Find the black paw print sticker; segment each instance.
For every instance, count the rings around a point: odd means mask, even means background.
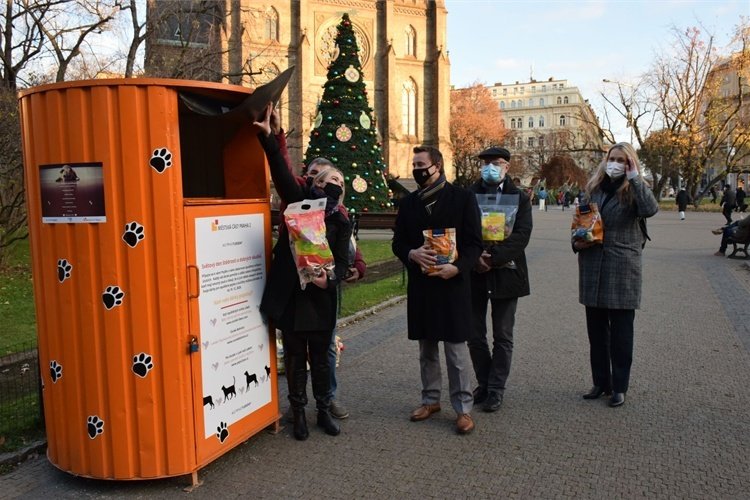
[[[118,306],[122,304],[122,300],[125,294],[118,286],[111,285],[107,287],[102,295],[102,299],[103,303],[107,310],[111,310],[113,307]]]
[[[218,427],[217,428],[217,433],[216,435],[220,442],[222,443],[226,440],[229,435],[229,434],[226,423],[222,421]]]
[[[126,244],[132,248],[136,247],[139,242],[145,238],[144,227],[135,221],[131,222],[125,225],[125,230],[122,237]]]
[[[59,259],[57,263],[57,267],[58,281],[61,283],[67,279],[71,277],[72,265],[65,259]]]
[[[93,439],[99,435],[103,433],[104,421],[97,416],[93,415],[87,418],[87,432],[90,438]]]
[[[171,167],[172,163],[172,155],[170,151],[166,148],[155,149],[149,162],[151,167],[152,167],[159,173],[163,173],[167,168]]]
[[[52,382],[55,383],[62,377],[62,367],[55,359],[50,362],[50,374]]]
[[[133,356],[133,360],[132,371],[141,378],[145,378],[150,371],[153,367],[152,357],[146,353],[142,352],[137,355]]]

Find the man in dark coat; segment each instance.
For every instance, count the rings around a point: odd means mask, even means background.
[[[473,393],[476,404],[484,402],[483,411],[494,412],[501,407],[512,358],[514,321],[518,298],[530,294],[527,265],[524,251],[529,242],[533,224],[529,197],[515,186],[507,174],[511,156],[507,148],[493,147],[481,152],[478,156],[483,161],[482,178],[471,186],[470,190],[478,194],[518,195],[518,209],[511,234],[501,242],[485,243],[485,250],[471,275],[472,297],[473,334],[468,344],[478,384]],[[488,345],[486,321],[488,300],[492,307],[493,346],[491,352]]]
[[[471,333],[470,273],[482,251],[480,214],[475,196],[467,190],[448,183],[445,178],[442,154],[434,147],[415,147],[413,161],[413,177],[421,188],[401,200],[395,225],[392,247],[394,253],[404,264],[408,270],[407,304],[408,338],[419,342],[422,389],[422,405],[411,413],[411,421],[425,420],[440,409],[441,380],[438,342],[443,341],[447,367],[451,404],[457,414],[456,429],[459,434],[467,434],[475,428],[470,414],[473,404],[471,388],[471,361],[466,342]],[[438,264],[435,250],[425,242],[424,230],[442,230],[455,229],[457,257],[452,263]]]
[[[724,188],[724,193],[720,202],[722,208],[722,212],[725,217],[728,225],[732,223],[732,212],[736,206],[736,195],[734,191],[728,183]]]
[[[690,198],[687,192],[684,187],[680,189],[675,198],[675,203],[677,204],[680,217],[680,220],[685,220],[685,212],[687,208],[688,203],[690,202]]]

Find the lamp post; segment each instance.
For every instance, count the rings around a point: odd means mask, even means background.
[[[633,95],[634,86],[627,83],[604,78],[601,82],[606,83],[616,84],[624,107],[625,105],[627,126],[630,130],[630,143],[633,144],[633,117],[632,113]],[[625,99],[622,87],[630,87],[630,94],[627,100]]]

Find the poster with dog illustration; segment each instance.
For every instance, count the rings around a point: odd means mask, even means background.
[[[200,292],[198,299],[203,400],[204,432],[206,438],[210,437],[222,423],[231,425],[271,402],[270,368],[271,363],[268,331],[260,315],[259,307],[266,279],[265,270],[264,222],[262,213],[201,218],[195,218],[195,243]]]

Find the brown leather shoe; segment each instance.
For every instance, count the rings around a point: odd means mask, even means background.
[[[439,402],[435,404],[431,404],[423,405],[413,411],[410,416],[410,420],[415,422],[425,420],[430,417],[434,413],[439,412],[441,409]]]
[[[467,434],[473,431],[475,427],[473,420],[470,414],[459,414],[456,423],[456,430],[458,434]]]

